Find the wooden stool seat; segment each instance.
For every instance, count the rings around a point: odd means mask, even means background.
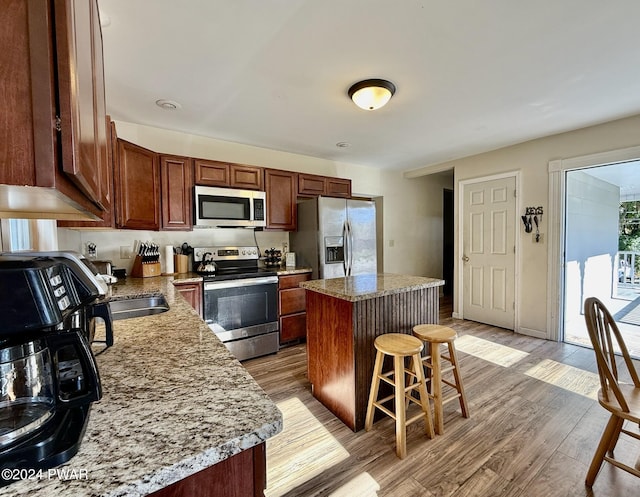
[[[413,335],[421,340],[430,342],[431,343],[446,343],[454,340],[457,338],[457,334],[455,330],[451,328],[435,324],[422,324],[413,327]]]
[[[405,334],[393,333],[389,333],[378,336],[375,340],[374,345],[376,349],[384,354],[394,356],[412,356],[419,353],[423,350],[423,344],[413,336]]]
[[[443,418],[443,405],[458,398],[463,417],[468,418],[469,414],[465,392],[460,374],[454,342],[457,337],[456,331],[448,327],[435,324],[421,324],[413,327],[413,335],[428,345],[427,355],[421,357],[421,362],[427,369],[428,373],[426,381],[430,383],[429,395],[434,401],[434,417],[435,431],[438,435],[444,432]],[[442,387],[443,383],[454,389],[456,393],[445,398],[443,396]],[[441,355],[439,347],[443,344],[447,345],[449,355]],[[453,374],[453,382],[444,379],[442,374],[451,371]],[[451,365],[445,368],[442,367],[442,358]]]
[[[375,407],[396,421],[396,454],[401,459],[406,457],[406,426],[420,419],[425,419],[425,430],[429,438],[433,438],[434,431],[425,378],[420,355],[423,349],[423,343],[415,337],[405,334],[390,333],[378,336],[375,340],[376,356],[365,422],[365,428],[368,432],[372,426]],[[379,400],[378,395],[381,380],[394,388],[394,393]],[[411,401],[421,406],[421,412],[409,419],[406,418],[406,411]],[[394,366],[393,370],[383,373],[382,369],[385,355],[393,357]],[[388,408],[383,404],[394,399],[394,411]],[[407,357],[411,358],[410,369],[405,368],[405,361]],[[415,398],[411,395],[414,390],[418,391],[419,397]],[[409,385],[405,384],[405,375],[411,378]]]

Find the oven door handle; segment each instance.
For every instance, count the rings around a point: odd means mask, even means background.
[[[270,276],[268,277],[249,278],[233,280],[228,280],[220,282],[204,282],[204,291],[229,288],[261,285],[266,284],[278,284],[278,276]]]

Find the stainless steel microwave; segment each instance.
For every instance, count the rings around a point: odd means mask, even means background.
[[[194,198],[194,226],[199,227],[266,227],[266,192],[202,186],[196,186]]]

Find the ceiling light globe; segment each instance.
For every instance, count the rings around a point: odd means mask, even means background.
[[[390,82],[385,80],[375,79],[362,81],[355,84],[349,89],[349,96],[357,106],[365,110],[375,110],[384,106],[391,98],[395,92],[395,86]]]

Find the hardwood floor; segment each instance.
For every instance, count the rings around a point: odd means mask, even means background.
[[[421,423],[412,424],[407,431],[407,459],[401,460],[395,456],[393,419],[385,418],[375,423],[372,431],[354,433],[313,398],[306,374],[305,344],[284,349],[275,355],[247,361],[243,364],[284,413],[284,431],[267,442],[267,497],[346,496],[413,497],[485,497],[495,496],[518,497],[637,497],[640,493],[640,479],[605,463],[592,490],[583,485],[587,469],[608,418],[607,413],[594,399],[599,384],[592,350],[581,347],[531,338],[490,326],[450,318],[450,307],[441,309],[441,322],[456,329],[459,336],[456,343],[471,416],[468,420],[461,417],[457,401],[444,405],[445,432],[432,440],[427,439]],[[615,454],[633,466],[640,452],[640,444],[622,436]]]

